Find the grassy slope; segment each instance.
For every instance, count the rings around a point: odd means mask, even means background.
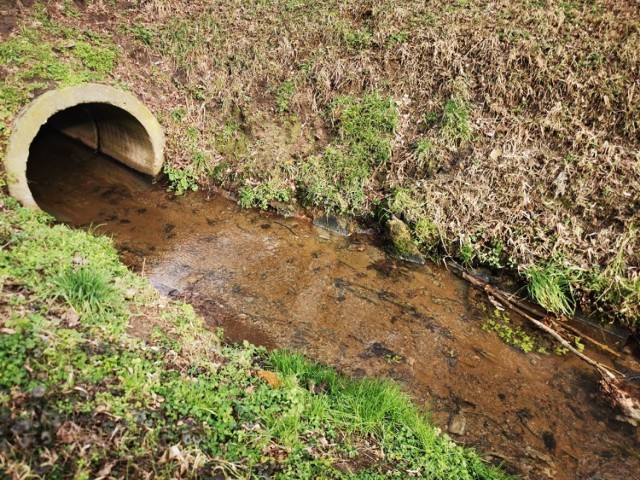
[[[146,2],[47,2],[24,9],[18,16],[22,27],[14,32],[1,53],[4,61],[0,133],[7,134],[13,114],[35,93],[48,86],[100,79],[133,90],[160,118],[168,135],[167,173],[178,192],[214,183],[238,192],[241,204],[262,207],[290,202],[383,220],[392,214],[408,223],[421,250],[433,255],[449,254],[465,263],[517,270],[530,285],[530,294],[551,311],[570,312],[577,301],[633,328],[640,312],[638,205],[640,194],[640,53],[640,8],[623,0],[484,2],[473,0],[414,2],[261,0],[205,1],[155,0]]]
[[[0,201],[0,462],[0,478],[145,478],[208,477],[218,475],[231,478],[401,478],[417,474],[424,478],[501,478],[501,474],[483,463],[473,451],[456,446],[445,435],[441,437],[396,385],[378,380],[350,381],[328,368],[313,364],[290,352],[269,352],[249,345],[226,347],[200,322],[189,305],[171,302],[159,296],[144,280],[128,271],[120,262],[110,240],[62,226],[50,226],[46,215],[19,208],[13,200],[2,197]]]

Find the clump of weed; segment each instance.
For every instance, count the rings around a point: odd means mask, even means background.
[[[350,154],[372,165],[384,165],[391,156],[390,138],[397,128],[398,122],[398,114],[396,104],[391,98],[381,96],[377,91],[363,97],[345,96],[339,96],[332,104],[330,110],[332,122],[338,129],[338,134],[343,144],[347,146]]]
[[[419,139],[413,147],[413,150],[410,157],[414,165],[415,170],[425,177],[431,177],[437,173],[440,163],[436,154],[436,148],[433,142],[427,139]]]
[[[193,191],[197,191],[199,187],[198,181],[200,177],[193,166],[187,166],[183,168],[178,168],[166,163],[163,167],[163,171],[167,176],[170,187],[177,195],[181,195],[190,190]]]
[[[506,312],[495,309],[492,316],[483,323],[482,328],[485,331],[494,331],[505,343],[518,349],[525,353],[529,353],[533,351],[540,353],[546,352],[546,349],[538,343],[534,337],[527,333],[519,326],[513,325],[509,316]]]
[[[362,97],[340,96],[331,104],[330,115],[333,123],[337,130],[338,138],[325,151],[322,155],[313,157],[302,165],[300,172],[300,184],[305,201],[341,213],[361,214],[364,212],[367,199],[364,186],[370,181],[374,169],[384,165],[391,158],[391,146],[390,139],[397,126],[398,118],[397,108],[393,100],[376,92]]]
[[[179,167],[174,164],[164,163],[163,170],[169,181],[169,188],[174,191],[177,195],[181,195],[190,190],[197,191],[201,180],[212,172],[211,159],[210,153],[200,150],[201,140],[201,133],[198,128],[192,125],[184,129],[184,117],[186,113],[183,109],[176,109],[169,112],[169,117],[174,128],[180,128],[180,133],[179,138],[173,138],[171,142],[180,141],[182,148],[181,153],[183,166]]]
[[[342,31],[342,39],[348,50],[362,50],[370,48],[373,45],[374,41],[372,32],[368,29],[353,29],[345,27]]]
[[[450,143],[457,146],[463,146],[467,144],[471,141],[473,136],[469,118],[468,106],[461,96],[456,95],[447,100],[444,110],[443,117],[442,135],[445,140]]]
[[[427,218],[420,218],[413,227],[414,233],[420,246],[428,252],[433,252],[438,248],[441,242],[440,235],[436,225],[432,221]]]
[[[348,155],[333,147],[328,147],[322,156],[313,156],[301,165],[300,172],[300,188],[303,193],[303,199],[312,205],[322,206],[328,210],[340,213],[359,213],[363,211],[366,201],[365,186],[372,172],[367,164],[354,157]]]
[[[287,80],[277,89],[276,94],[276,106],[277,112],[281,115],[288,111],[289,111],[291,99],[295,88],[295,82],[292,80]]]
[[[82,62],[85,67],[95,72],[100,77],[106,76],[115,66],[118,56],[117,50],[110,46],[105,47],[92,45],[88,42],[80,41],[75,44],[72,53]]]
[[[78,311],[98,311],[106,305],[110,305],[115,297],[115,291],[107,274],[103,271],[95,269],[89,266],[83,266],[76,269],[70,268],[58,276],[53,280],[54,288],[54,296],[64,298],[67,303]]]
[[[573,285],[577,282],[580,277],[580,271],[574,268],[566,267],[562,267],[555,263],[549,263],[549,264],[537,266],[532,266],[523,271],[528,282],[528,288],[529,294],[536,302],[549,311],[558,314],[564,314],[568,315],[572,314],[575,308],[575,300],[573,292]]]
[[[273,177],[267,181],[254,186],[248,185],[242,186],[238,192],[239,199],[237,203],[244,208],[256,207],[265,210],[269,208],[273,202],[281,202],[286,203],[290,201],[292,197],[290,189],[284,185],[278,177]]]
[[[465,240],[460,239],[460,243],[458,249],[458,255],[460,260],[465,267],[469,268],[473,265],[477,257],[477,250],[473,242],[465,239]]]

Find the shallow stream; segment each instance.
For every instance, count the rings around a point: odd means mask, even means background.
[[[481,327],[495,313],[483,296],[447,270],[433,265],[416,266],[391,258],[373,237],[336,235],[301,218],[289,219],[258,211],[241,211],[235,204],[215,194],[193,193],[178,197],[125,168],[55,134],[47,134],[33,144],[28,172],[36,202],[59,220],[81,228],[93,226],[98,232],[112,236],[125,262],[148,277],[157,289],[170,296],[187,298],[202,313],[212,327],[223,327],[227,342],[248,341],[271,348],[292,348],[352,376],[376,376],[396,379],[417,403],[430,410],[435,423],[460,443],[475,446],[485,458],[527,478],[625,479],[640,476],[640,442],[636,429],[615,419],[616,413],[599,397],[596,373],[571,355],[523,354]],[[589,349],[589,354],[610,365],[610,360]]]

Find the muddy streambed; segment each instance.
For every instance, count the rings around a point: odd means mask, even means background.
[[[218,196],[195,192],[178,198],[134,173],[52,133],[41,137],[33,146],[28,172],[37,202],[60,220],[78,227],[92,227],[113,237],[125,262],[145,274],[156,288],[168,295],[188,298],[214,327],[224,327],[226,341],[247,341],[273,348],[292,348],[353,376],[376,376],[396,379],[420,405],[428,407],[436,424],[460,443],[476,446],[484,457],[528,478],[625,479],[640,476],[640,443],[636,429],[615,419],[615,414],[597,395],[597,375],[574,357],[520,353],[480,327],[494,309],[478,293],[445,269],[433,266],[414,266],[391,258],[370,238],[339,236],[302,219],[288,219],[257,211],[240,211],[236,205]],[[612,363],[590,351],[600,361]]]

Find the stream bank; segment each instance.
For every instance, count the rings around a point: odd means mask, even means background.
[[[523,353],[502,343],[493,333],[482,330],[482,325],[496,313],[481,297],[449,272],[429,265],[418,267],[391,259],[371,238],[338,236],[300,219],[286,219],[258,211],[243,211],[224,199],[201,192],[179,197],[82,147],[48,136],[34,146],[32,185],[36,202],[63,222],[112,236],[125,262],[145,274],[154,286],[169,296],[187,298],[209,320],[211,327],[223,327],[228,342],[249,341],[272,348],[292,348],[354,376],[376,376],[396,379],[417,403],[430,410],[436,423],[460,442],[477,447],[487,458],[504,463],[509,470],[529,478],[626,478],[640,467],[638,430],[615,419],[615,413],[597,399],[597,376],[574,357]],[[612,360],[593,354],[601,361],[610,364]],[[47,166],[38,175],[37,163]],[[56,158],[49,156],[55,144]]]

